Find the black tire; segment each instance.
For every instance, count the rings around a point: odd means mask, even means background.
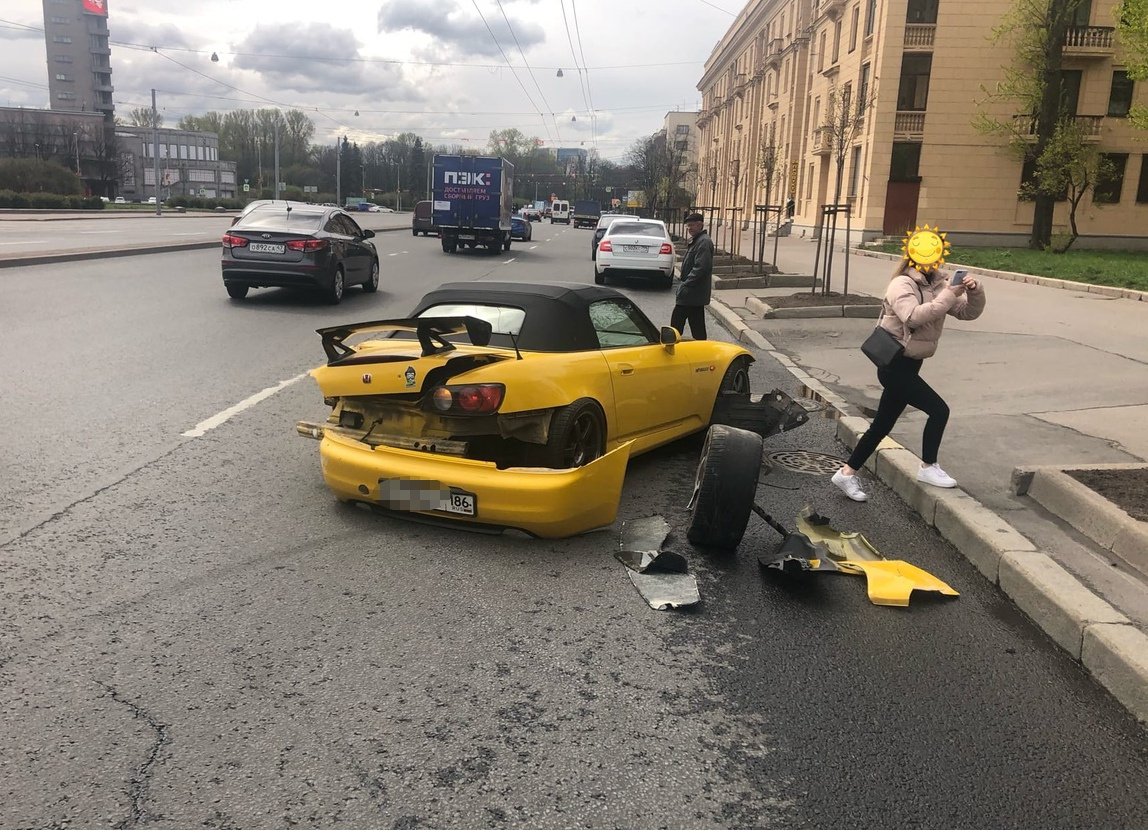
[[[444,236],[441,240],[441,245],[443,253],[454,254],[457,248],[457,242],[454,241]]]
[[[505,239],[502,245],[502,251],[509,251],[511,248],[511,239]]]
[[[343,266],[339,264],[336,268],[331,280],[331,284],[324,293],[325,298],[328,303],[332,305],[336,305],[340,303],[343,297],[345,290],[345,272]]]
[[[419,235],[419,231],[416,229],[412,229],[412,234],[415,238]]]
[[[597,402],[590,398],[581,398],[554,413],[552,418],[545,453],[544,466],[561,469],[585,466],[603,455],[605,451],[606,433],[605,419]]]
[[[595,266],[594,271],[594,280],[595,284],[599,285],[603,285],[606,283],[606,279],[605,272],[599,272]]]
[[[370,273],[366,282],[363,283],[362,287],[365,293],[375,293],[378,289],[379,285],[380,269],[378,260],[373,260]]]
[[[749,373],[749,360],[744,356],[739,356],[733,360],[723,376],[719,389],[719,393],[732,392],[740,394],[750,394],[751,388]]]
[[[239,300],[246,298],[249,290],[249,286],[232,283],[225,283],[225,287],[230,298]]]
[[[714,425],[709,428],[699,463],[691,505],[690,523],[687,532],[688,541],[699,546],[734,551],[742,540],[754,502],[760,473],[763,439],[758,434],[724,425]]]

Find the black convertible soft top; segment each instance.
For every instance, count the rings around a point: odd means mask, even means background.
[[[447,283],[426,294],[411,313],[412,318],[435,305],[472,303],[511,307],[524,310],[525,317],[517,342],[518,349],[527,351],[550,352],[567,352],[600,349],[598,338],[592,326],[588,311],[590,304],[605,299],[616,299],[633,304],[623,293],[608,287],[588,284],[561,282],[532,283],[476,282]],[[510,347],[514,345],[507,336],[496,333],[491,338],[491,345]],[[651,331],[658,330],[650,323]]]

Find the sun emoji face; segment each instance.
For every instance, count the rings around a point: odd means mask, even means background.
[[[927,224],[923,227],[919,227],[903,241],[902,250],[909,259],[921,270],[932,270],[941,266],[950,250],[950,243],[946,241],[944,233],[939,232],[939,228],[930,228]]]

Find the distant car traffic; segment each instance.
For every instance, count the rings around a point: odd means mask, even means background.
[[[652,280],[661,287],[669,289],[672,284],[676,261],[673,242],[664,222],[658,220],[629,217],[611,222],[598,247],[595,263],[595,283],[604,285],[608,277],[633,275],[638,277]]]
[[[593,234],[592,245],[592,260],[596,259],[598,245],[605,234],[607,229],[612,222],[620,218],[625,219],[634,217],[623,214],[618,214],[608,213],[600,216]]]
[[[374,293],[379,285],[379,258],[373,242],[374,231],[361,228],[344,210],[295,202],[273,201],[251,207],[224,235],[222,241],[222,275],[226,290],[233,299],[244,299],[252,287],[296,287],[318,291],[329,303],[336,304],[342,300],[346,286],[360,284],[367,293]]]
[[[417,236],[421,233],[428,236],[438,234],[438,228],[434,225],[432,211],[433,203],[429,200],[423,200],[416,203],[412,213],[412,235]]]
[[[114,204],[127,204],[126,198],[122,196],[117,196],[114,200]]]
[[[368,209],[369,212],[386,213],[393,213],[395,212],[392,208],[385,206],[374,204],[372,204]]]
[[[527,206],[522,209],[521,213],[523,217],[529,221],[534,222],[534,221],[541,222],[543,217],[541,210],[532,206]]]
[[[512,216],[511,221],[511,238],[514,240],[528,241],[532,240],[532,223],[521,216]]]

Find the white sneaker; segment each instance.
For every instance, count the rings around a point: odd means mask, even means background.
[[[850,499],[859,502],[867,501],[870,497],[863,490],[856,475],[844,475],[840,469],[832,477],[831,482],[842,490]]]
[[[935,486],[943,488],[953,488],[957,486],[957,482],[935,463],[928,466],[919,468],[917,475],[917,480]]]

